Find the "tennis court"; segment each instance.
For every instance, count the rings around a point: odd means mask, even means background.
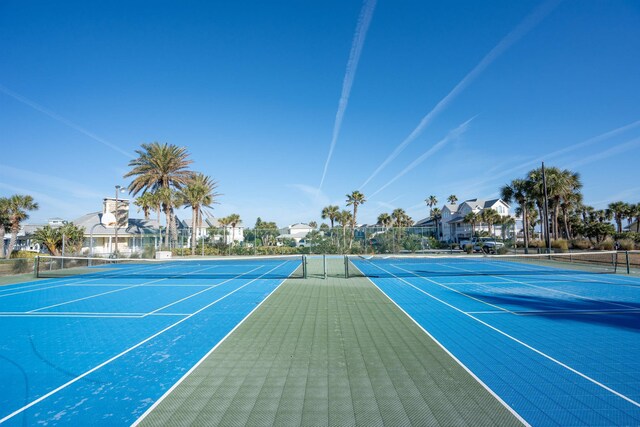
[[[302,257],[271,258],[156,262],[134,260],[121,264],[111,260],[91,265],[68,259],[65,267],[58,261],[41,261],[39,276],[43,277],[47,271],[55,278],[0,287],[0,329],[3,335],[0,347],[0,422],[9,425],[129,425],[234,328],[288,277],[298,277]]]
[[[550,257],[524,258],[477,257],[473,258],[403,257],[349,258],[361,275],[368,277],[383,292],[531,425],[639,425],[640,418],[640,280],[637,276],[607,273],[616,267],[616,261],[582,260],[592,267],[582,268],[567,257],[556,262]],[[609,254],[599,254],[597,259],[612,259]]]

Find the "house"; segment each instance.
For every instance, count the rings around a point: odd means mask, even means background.
[[[41,252],[45,249],[38,243],[32,241],[32,234],[38,229],[48,225],[54,228],[60,227],[66,223],[64,219],[55,217],[57,218],[51,218],[47,220],[47,224],[22,224],[16,238],[16,242],[14,247],[14,251],[20,251]],[[3,257],[8,247],[11,236],[11,232],[4,235],[4,244],[2,253]]]
[[[156,249],[162,246],[164,235],[163,229],[156,219],[138,219],[129,217],[129,199],[117,199],[117,222],[116,218],[116,198],[103,198],[103,210],[86,214],[74,220],[74,225],[85,228],[85,239],[81,252],[94,256],[103,256],[112,254],[117,251],[122,257],[142,253],[147,246]],[[188,227],[174,215],[174,224],[177,231],[177,241],[172,243],[172,247],[185,247],[189,241]]]
[[[626,228],[625,226],[625,230],[631,232],[636,232],[636,233],[640,232],[640,222],[636,220],[636,221],[631,222]]]
[[[301,240],[305,238],[307,234],[314,230],[314,228],[307,224],[303,223],[295,223],[297,224],[290,225],[279,230],[280,234],[277,236],[277,240],[280,242],[286,239],[290,239],[294,241],[296,245],[299,245]]]
[[[485,200],[476,198],[467,200],[459,204],[450,204],[444,205],[441,209],[442,215],[438,226],[441,241],[452,242],[458,242],[463,239],[467,239],[472,237],[472,225],[464,220],[465,216],[472,212],[477,213],[481,213],[486,210],[491,209],[495,210],[500,216],[505,217],[511,216],[509,212],[510,207],[507,203],[500,199]],[[489,232],[489,227],[487,223],[479,221],[475,226],[475,232],[485,231]],[[494,236],[503,236],[502,225],[496,224],[491,227],[491,231]]]

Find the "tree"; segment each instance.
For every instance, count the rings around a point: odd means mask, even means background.
[[[480,213],[480,217],[483,222],[487,223],[489,235],[493,235],[492,230],[492,226],[500,221],[501,217],[498,212],[493,209],[483,209]]]
[[[451,204],[455,205],[456,204],[458,200],[457,196],[452,194],[453,195],[448,196],[447,201]]]
[[[218,222],[223,232],[223,243],[227,245],[227,237],[226,239],[227,228],[229,225],[231,221],[230,221],[229,217],[220,217],[222,218],[218,218]]]
[[[135,151],[138,157],[129,162],[130,171],[124,175],[124,178],[134,177],[128,187],[129,193],[135,196],[139,193],[154,192],[161,189],[166,190],[173,188],[180,189],[188,183],[192,176],[192,172],[187,168],[192,162],[186,149],[172,144],[154,142],[147,144],[142,144],[141,149]],[[167,232],[165,236],[165,243],[169,247],[169,232],[171,225],[172,198],[167,196],[166,191],[163,195],[163,206],[167,222]]]
[[[523,221],[523,233],[525,252],[526,254],[528,251],[529,217],[529,210],[531,203],[532,193],[531,188],[532,186],[530,181],[519,179],[513,179],[510,184],[508,184],[502,187],[500,191],[501,197],[505,202],[510,203],[514,200],[517,202],[521,210]]]
[[[6,199],[6,202],[3,203],[3,208],[8,219],[8,222],[11,235],[6,258],[9,260],[17,239],[17,235],[20,229],[21,223],[25,220],[29,218],[28,211],[38,210],[38,205],[30,195],[23,195],[15,194]]]
[[[351,225],[352,225],[353,221],[353,216],[351,212],[347,210],[342,210],[336,219],[337,222],[341,225],[342,229],[343,241],[343,246],[346,241],[346,228]]]
[[[364,195],[359,191],[356,190],[349,194],[346,195],[347,199],[346,202],[347,206],[353,206],[353,223],[356,224],[357,222],[357,212],[358,206],[365,203],[366,199]]]
[[[84,240],[85,231],[84,227],[79,227],[70,222],[58,228],[54,228],[48,225],[41,228],[36,229],[32,235],[32,240],[45,246],[51,255],[58,256],[63,246],[63,240],[66,253],[78,253],[82,247]]]
[[[145,220],[149,220],[150,215],[150,211],[155,208],[155,202],[153,193],[145,193],[135,199],[134,203],[138,208],[138,212],[143,211],[144,216]]]
[[[393,223],[393,219],[392,216],[387,213],[383,213],[379,215],[376,222],[386,229],[387,228]]]
[[[61,241],[60,236],[58,229],[54,228],[49,225],[45,225],[44,227],[36,229],[33,233],[31,237],[33,241],[45,246],[51,255],[55,256],[59,255],[58,249],[60,241]]]
[[[425,202],[430,209],[430,215],[433,216],[432,210],[434,209],[432,208],[438,204],[437,196],[431,195],[426,199],[425,198]]]
[[[316,221],[310,221],[308,224],[310,228],[314,229],[315,230],[318,226]]]
[[[616,224],[618,234],[622,232],[622,223],[623,219],[627,216],[627,212],[629,211],[629,206],[626,202],[618,201],[617,202],[613,202],[608,205],[608,209],[611,213]]]
[[[443,234],[440,230],[440,221],[442,217],[442,213],[440,209],[436,207],[432,209],[432,216],[434,220],[436,229],[436,236],[439,240],[441,238]]]
[[[324,219],[329,219],[331,228],[332,230],[334,227],[336,219],[337,220],[339,213],[340,215],[340,210],[338,206],[334,205],[330,205],[322,209],[321,218]]]
[[[201,212],[202,208],[211,206],[219,195],[215,190],[217,187],[217,183],[209,177],[201,173],[194,173],[189,181],[181,191],[180,196],[183,200],[184,205],[192,209],[191,251],[193,256],[195,254],[197,230],[202,224]]]
[[[471,224],[472,230],[471,236],[472,238],[475,234],[475,227],[479,220],[480,219],[478,213],[472,211],[467,214],[463,217],[464,222]]]

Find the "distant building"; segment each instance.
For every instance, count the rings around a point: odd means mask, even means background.
[[[47,220],[47,224],[22,224],[17,236],[16,243],[14,247],[14,251],[22,251],[41,252],[45,249],[39,243],[33,242],[32,237],[33,233],[38,229],[48,225],[54,228],[62,227],[61,226],[68,222],[61,218],[55,217]],[[2,252],[3,256],[8,248],[11,235],[10,233],[5,233],[3,240],[4,243]]]
[[[301,240],[303,240],[314,228],[307,224],[303,223],[295,223],[297,224],[290,225],[279,230],[280,233],[277,237],[278,241],[282,242],[284,240],[289,239],[294,241],[296,245],[299,245]]]

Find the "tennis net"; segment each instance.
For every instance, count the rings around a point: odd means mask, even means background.
[[[347,277],[398,277],[421,276],[467,276],[484,275],[491,276],[564,275],[580,273],[602,274],[640,274],[640,251],[599,251],[593,252],[538,254],[486,255],[400,255],[345,256],[345,273]]]
[[[124,258],[120,259],[106,258],[71,257],[49,256],[36,258],[34,271],[37,278],[56,278],[78,276],[97,278],[112,278],[165,279],[225,279],[229,278],[252,279],[256,278],[269,279],[303,278],[303,257],[299,255],[289,256],[239,257],[183,259],[144,259]]]

